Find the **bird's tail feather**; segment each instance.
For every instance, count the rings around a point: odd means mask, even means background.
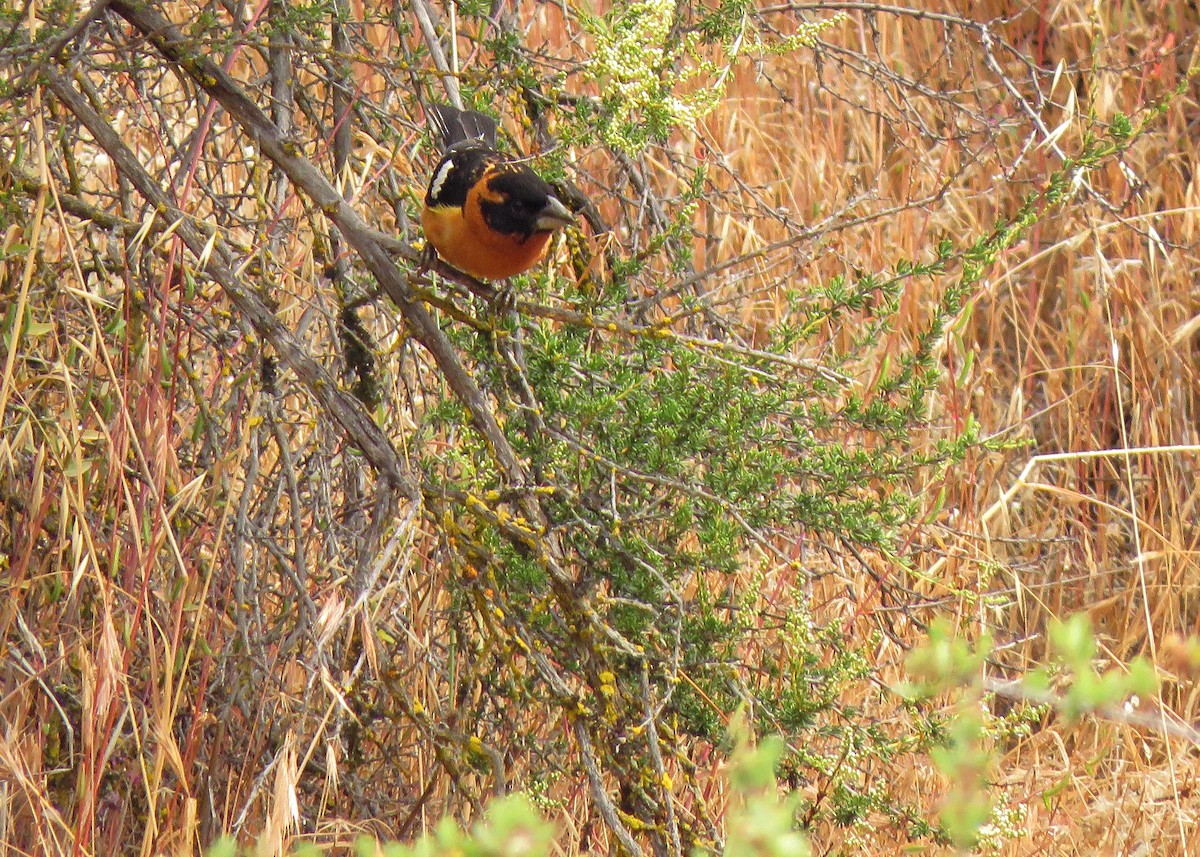
[[[473,111],[463,111],[446,104],[435,104],[428,107],[427,113],[430,124],[436,129],[442,139],[444,148],[448,148],[460,142],[479,139],[484,141],[488,146],[495,147],[497,138],[497,124],[495,120],[481,113]]]

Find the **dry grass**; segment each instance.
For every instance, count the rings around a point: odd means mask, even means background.
[[[402,501],[385,538],[375,530],[381,487],[292,376],[261,384],[258,339],[163,230],[143,226],[144,207],[87,137],[56,139],[64,112],[43,92],[28,117],[7,115],[3,146],[28,145],[24,173],[0,168],[6,189],[20,186],[26,216],[5,225],[1,299],[6,347],[0,370],[0,592],[0,842],[14,853],[188,853],[223,830],[236,830],[270,854],[295,839],[345,846],[359,833],[411,839],[448,811],[469,817],[493,776],[487,760],[459,759],[456,780],[433,750],[463,711],[488,708],[481,678],[506,663],[481,608],[474,628],[447,628],[448,580],[459,573],[426,516]],[[974,419],[1010,448],[972,451],[963,466],[927,474],[932,520],[913,535],[916,583],[892,568],[827,559],[806,535],[781,547],[825,575],[805,591],[818,622],[840,624],[875,648],[878,672],[851,700],[871,723],[903,735],[912,717],[880,685],[899,680],[904,650],[933,611],[951,614],[968,635],[989,628],[997,639],[996,674],[1014,678],[1045,662],[1048,619],[1087,610],[1099,632],[1106,666],[1147,654],[1160,666],[1161,698],[1140,701],[1146,713],[1190,724],[1200,718],[1196,680],[1163,655],[1168,640],[1198,632],[1197,357],[1197,104],[1186,89],[1123,156],[1009,250],[941,347],[946,379],[931,412],[930,444]],[[1044,131],[1066,152],[1119,111],[1141,119],[1194,62],[1197,12],[1173,4],[981,3],[970,11],[1024,57],[1043,70],[1039,131],[1006,92],[969,27],[858,11],[825,36],[826,51],[744,60],[715,113],[647,161],[647,180],[661,198],[677,194],[682,168],[707,161],[712,185],[696,215],[695,266],[707,299],[756,347],[791,313],[786,294],[851,270],[888,271],[901,259],[927,259],[939,237],[970,241],[1013,212],[1060,162]],[[997,748],[994,783],[1019,832],[996,847],[999,854],[1194,854],[1200,771],[1194,747],[1152,729],[1094,718],[1073,725],[1047,713],[1030,734]],[[193,214],[219,222],[285,323],[314,355],[336,354],[338,297],[323,273],[335,260],[323,222],[301,197],[277,191],[218,110],[201,159],[185,155],[203,112],[186,108],[195,94],[170,77],[139,93],[121,76],[89,79],[97,101],[151,171],[180,167],[175,194]],[[429,160],[401,89],[405,76],[385,61],[420,42],[375,18],[356,44],[351,77],[361,104],[391,116],[395,138],[365,133],[342,178],[356,204],[402,235],[387,194],[413,200]],[[377,416],[397,445],[459,443],[462,437],[413,438],[423,412],[444,397],[439,379],[382,302],[365,310],[380,353],[385,403]],[[609,846],[580,780],[544,783],[567,855]],[[614,162],[597,146],[570,153],[582,186],[623,233],[593,243],[635,241]],[[895,329],[858,368],[856,381],[868,389],[886,355],[906,349],[951,277],[910,282]],[[564,723],[523,721],[516,711],[508,733],[496,737],[514,784],[560,749]],[[903,830],[875,817],[847,830],[823,823],[811,832],[820,852],[903,853]],[[932,818],[944,785],[916,755],[866,772]],[[582,42],[555,5],[521,4],[527,44],[573,58]],[[783,563],[761,575],[749,560],[739,587],[758,587],[772,613],[795,605],[796,570]],[[697,790],[719,804],[723,760],[708,747],[693,747]],[[913,590],[903,619],[890,612],[879,581]],[[38,177],[37,159],[71,163],[74,185]],[[302,149],[327,167],[331,140],[298,135]],[[809,358],[854,336],[850,325],[810,343]],[[264,72],[260,57],[241,55],[233,70],[242,81]],[[1020,83],[1029,70],[1015,55],[998,53],[1005,74]],[[82,220],[81,202],[119,219],[110,229]],[[766,12],[759,33],[794,26],[788,12]],[[767,653],[781,643],[765,629],[754,642]],[[483,74],[462,39],[462,67]],[[380,696],[361,690],[364,675],[388,690]],[[112,59],[98,34],[95,64]],[[822,780],[800,786],[817,801]],[[197,17],[181,2],[173,20]],[[11,320],[29,319],[18,342]]]

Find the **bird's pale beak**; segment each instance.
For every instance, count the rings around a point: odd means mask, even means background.
[[[537,231],[548,232],[575,223],[575,218],[572,212],[556,197],[550,196],[545,206],[538,215],[535,224]]]

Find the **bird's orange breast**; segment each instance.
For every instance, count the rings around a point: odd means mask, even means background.
[[[528,270],[538,263],[546,254],[551,234],[536,232],[527,238],[523,236],[501,233],[491,229],[483,222],[477,199],[471,194],[464,207],[450,206],[429,206],[423,211],[422,220],[426,238],[436,249],[439,256],[452,266],[477,278],[495,280],[511,277]]]

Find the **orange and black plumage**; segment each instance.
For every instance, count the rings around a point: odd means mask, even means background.
[[[496,121],[483,114],[435,104],[428,109],[430,123],[441,136],[445,152],[433,172],[424,201],[422,220],[426,238],[441,258],[454,267],[477,278],[491,280],[503,279],[529,270],[545,256],[554,231],[574,222],[573,214],[555,195],[553,188],[527,166],[499,153],[496,148]]]

